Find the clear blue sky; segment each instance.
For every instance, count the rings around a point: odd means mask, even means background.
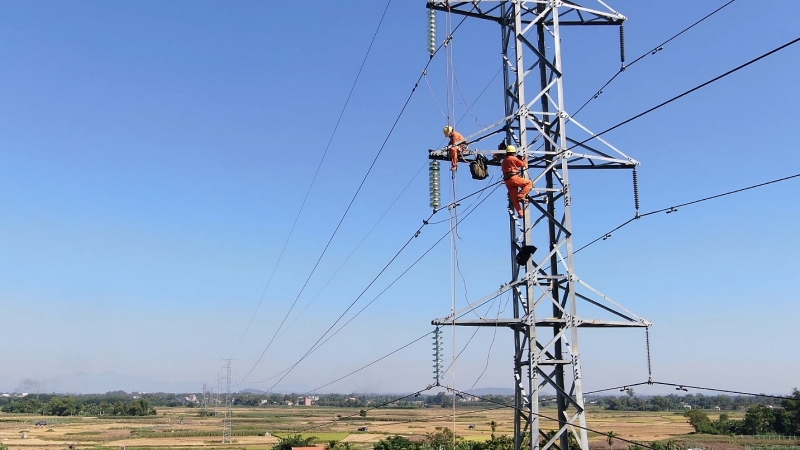
[[[446,79],[442,57],[432,63],[428,82],[419,87],[332,244],[286,323],[291,325],[254,365],[291,305],[393,123],[427,59],[425,1],[393,1],[307,203],[248,333],[243,334],[263,293],[387,2],[344,1],[279,4],[272,2],[5,2],[0,5],[0,325],[0,390],[11,390],[27,379],[39,380],[44,391],[60,389],[59,380],[84,372],[94,377],[108,372],[169,383],[214,383],[225,358],[233,358],[235,383],[253,371],[237,388],[269,388],[276,379],[261,384],[302,356],[428,216],[426,150],[441,145]],[[800,269],[798,179],[636,221],[578,255],[575,268],[583,279],[654,323],[652,341],[654,376],[659,380],[755,392],[786,393],[800,383],[798,303],[794,278]],[[800,43],[605,136],[642,165],[639,171],[644,212],[800,172],[796,161]],[[598,132],[798,36],[800,3],[788,0],[738,1],[629,69],[578,117]],[[321,386],[431,331],[430,320],[450,310],[450,252],[446,240],[340,333],[288,375],[278,390]],[[508,280],[506,202],[498,190],[460,228],[459,254],[469,299],[476,299]],[[634,215],[628,172],[574,174],[574,240],[580,246]],[[645,380],[644,332],[640,330],[583,332],[581,346],[586,391]],[[570,110],[579,107],[619,66],[617,29],[568,29],[564,40],[566,97]],[[628,60],[641,55],[725,2],[616,0],[610,4],[625,15]],[[455,112],[462,115],[500,68],[498,29],[469,20],[454,37],[454,67],[460,89]],[[429,337],[372,367],[331,386],[326,391],[413,391],[431,382]],[[508,330],[481,330],[456,366],[456,387],[469,389],[489,362],[477,387],[511,386],[512,337]],[[428,226],[350,312],[364,306],[446,231],[443,224]],[[496,79],[458,127],[466,136],[502,117],[501,87]],[[484,185],[459,172],[459,193],[468,194]],[[388,212],[333,280],[325,284],[388,208]],[[473,330],[459,329],[454,342],[460,350]],[[448,360],[453,344],[449,328],[446,337]],[[444,16],[439,13],[440,37],[444,34]],[[119,389],[142,390],[132,382]]]

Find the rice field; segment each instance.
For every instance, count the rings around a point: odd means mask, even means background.
[[[25,415],[0,414],[0,442],[12,449],[64,449],[71,445],[79,449],[119,449],[124,446],[126,450],[163,449],[215,448],[258,450],[271,448],[280,437],[296,434],[313,438],[321,445],[330,441],[349,442],[355,449],[369,449],[374,442],[396,434],[408,437],[423,436],[439,427],[454,429],[456,434],[470,440],[481,441],[488,439],[492,431],[489,423],[496,422],[496,435],[513,435],[513,410],[509,408],[484,409],[468,408],[449,409],[439,408],[397,409],[392,408],[369,410],[366,417],[358,417],[359,409],[324,407],[238,407],[233,409],[232,422],[233,444],[221,445],[223,420],[222,416],[200,417],[196,408],[160,408],[156,416],[142,417],[76,417],[60,418]],[[589,410],[587,427],[600,432],[613,432],[622,439],[646,442],[673,438],[687,442],[697,438],[688,434],[693,431],[680,412],[624,412]],[[556,412],[546,408],[541,410],[541,428],[554,430]],[[605,436],[590,432],[590,444],[596,449],[609,449]],[[715,450],[727,449],[724,438],[713,446]],[[619,440],[613,444],[615,449],[627,449],[627,443]],[[47,426],[34,426],[39,420],[47,420]],[[744,445],[732,444],[738,449],[744,450]],[[747,442],[750,447],[757,443]]]

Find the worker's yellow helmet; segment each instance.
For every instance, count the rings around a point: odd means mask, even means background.
[[[513,154],[517,152],[517,151],[516,147],[512,145],[508,145],[506,148],[506,154]]]
[[[443,128],[443,132],[446,137],[448,137],[452,134],[454,130],[453,127],[448,125]]]

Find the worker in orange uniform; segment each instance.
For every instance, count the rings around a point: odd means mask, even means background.
[[[449,154],[451,161],[451,171],[456,171],[458,166],[458,162],[460,154],[467,151],[466,139],[459,132],[455,131],[453,127],[448,125],[444,127],[443,131],[445,136],[449,138]]]
[[[510,200],[517,211],[518,217],[523,218],[523,212],[521,202],[527,201],[527,196],[533,186],[532,181],[522,177],[522,170],[527,169],[527,163],[516,156],[516,147],[509,145],[506,148],[505,155],[501,164],[504,181],[508,190]]]

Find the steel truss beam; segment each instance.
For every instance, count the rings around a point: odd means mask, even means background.
[[[518,154],[529,162],[526,177],[534,181],[532,195],[538,201],[525,204],[524,219],[516,219],[513,208],[509,207],[510,220],[512,281],[454,314],[431,321],[434,325],[479,326],[507,326],[513,331],[515,346],[514,363],[515,389],[515,450],[568,450],[570,433],[582,450],[588,450],[578,335],[578,328],[646,327],[650,324],[581,280],[575,271],[571,212],[570,169],[631,169],[640,164],[569,116],[565,108],[561,47],[561,27],[585,25],[621,25],[626,18],[598,0],[599,8],[588,8],[566,0],[482,0],[451,2],[444,0],[428,0],[428,8],[468,17],[496,22],[501,28],[505,111],[506,117],[468,138],[472,153],[494,153],[480,148],[484,141],[499,135],[519,149]],[[545,388],[556,391],[559,423],[557,432],[540,446],[540,438],[545,436],[539,424],[539,392]],[[468,319],[462,317],[508,291],[513,294],[513,317]],[[536,242],[541,251],[524,265],[518,265],[515,258],[520,249]],[[587,319],[577,315],[578,300],[607,318]],[[447,149],[430,150],[429,159],[449,160]],[[567,124],[581,136],[567,135]],[[490,164],[499,165],[497,160],[489,158]],[[533,85],[535,95],[527,95]]]

